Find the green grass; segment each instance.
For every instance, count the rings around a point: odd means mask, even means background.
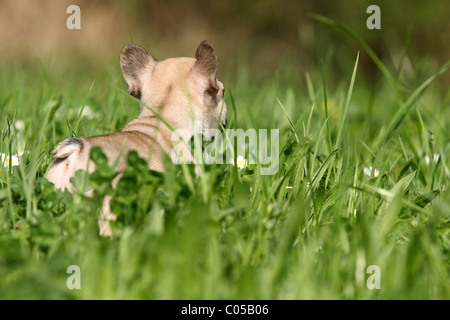
[[[144,299],[450,299],[450,248],[449,137],[449,94],[435,86],[449,64],[415,86],[396,76],[378,59],[384,77],[375,87],[359,76],[359,56],[368,54],[363,51],[354,56],[347,73],[339,76],[340,81],[329,81],[331,69],[326,61],[299,72],[288,81],[283,80],[283,67],[264,83],[251,84],[246,70],[226,79],[229,128],[280,129],[280,168],[274,176],[262,176],[257,165],[241,170],[231,165],[205,166],[205,173],[197,179],[191,166],[174,166],[167,160],[164,175],[148,171],[145,163],[133,154],[129,157],[129,166],[115,191],[110,186],[114,173],[104,162],[101,153],[92,154],[99,168],[91,177],[79,172],[73,180],[77,190],[74,195],[56,190],[44,177],[50,162],[51,151],[58,142],[69,136],[100,134],[119,130],[139,113],[139,104],[125,94],[125,86],[117,67],[93,81],[91,76],[51,62],[34,65],[3,67],[0,77],[0,152],[9,155],[24,151],[19,167],[0,167],[0,298]],[[98,237],[97,219],[103,194],[114,194],[112,207],[119,219],[113,223],[114,237],[110,239]],[[81,290],[68,290],[66,268],[77,264],[81,271]],[[369,265],[380,266],[381,289],[370,290],[366,285]],[[89,186],[95,189],[92,199],[82,195]],[[83,114],[83,108],[91,110],[91,114]]]

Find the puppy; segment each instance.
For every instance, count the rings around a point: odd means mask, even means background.
[[[135,45],[125,46],[120,55],[120,66],[130,94],[143,102],[140,115],[125,126],[122,131],[91,137],[68,138],[60,143],[51,154],[53,159],[46,178],[54,184],[55,188],[73,190],[70,179],[78,169],[94,172],[95,166],[89,159],[90,149],[95,146],[101,147],[110,164],[117,163],[116,170],[121,171],[125,170],[127,154],[134,149],[143,158],[147,160],[149,169],[157,171],[164,171],[160,153],[170,154],[174,146],[172,139],[172,130],[181,129],[191,135],[183,138],[186,142],[194,135],[194,122],[201,121],[201,132],[217,128],[219,124],[226,125],[227,108],[224,99],[224,85],[217,79],[218,57],[214,48],[208,41],[202,41],[196,51],[195,58],[181,57],[158,61],[144,49]],[[109,208],[110,197],[106,196],[104,200],[99,220],[100,235],[112,236],[110,221],[116,219]],[[187,146],[185,152],[190,152]],[[117,180],[112,184],[117,184]]]

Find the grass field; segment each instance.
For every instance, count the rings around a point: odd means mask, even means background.
[[[56,190],[44,177],[51,159],[51,151],[58,142],[69,136],[90,136],[119,130],[139,113],[139,104],[126,94],[126,86],[116,65],[107,70],[81,71],[74,64],[59,64],[54,61],[3,66],[0,76],[0,152],[3,156],[0,168],[0,298],[89,299],[450,299],[450,220],[449,165],[450,95],[438,76],[449,69],[449,63],[423,78],[403,77],[401,64],[394,66],[377,61],[381,77],[372,83],[359,75],[359,56],[370,56],[370,48],[348,57],[351,62],[343,74],[332,74],[333,56],[296,72],[295,66],[281,65],[271,79],[253,82],[245,67],[241,65],[236,75],[221,77],[227,89],[229,128],[279,129],[280,165],[276,175],[261,175],[259,164],[242,169],[229,165],[204,166],[204,174],[196,179],[192,166],[175,166],[167,162],[167,173],[161,174],[148,171],[145,163],[132,155],[129,159],[130,165],[116,190],[109,185],[115,174],[103,161],[101,154],[93,154],[99,168],[90,178],[80,172],[73,181],[77,191],[74,195]],[[113,223],[114,237],[110,239],[98,236],[97,219],[103,195],[114,193],[112,206],[119,219]],[[72,265],[80,266],[81,289],[68,290],[66,269]],[[379,266],[380,289],[369,289],[373,279],[369,266]],[[95,188],[94,196],[88,199],[82,193],[88,188]]]

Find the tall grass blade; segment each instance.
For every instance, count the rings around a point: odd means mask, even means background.
[[[391,74],[387,68],[370,47],[359,35],[348,27],[343,24],[332,19],[321,15],[315,14],[310,14],[311,17],[321,22],[331,26],[342,31],[355,40],[359,43],[359,44],[374,62],[378,67],[388,81],[391,86],[395,91],[397,97],[400,103],[402,102],[401,97],[400,91],[394,79]]]
[[[344,129],[348,113],[351,98],[354,86],[356,75],[359,59],[359,52],[358,52],[356,60],[352,74],[348,92],[347,94],[346,101],[344,107],[343,118],[342,118],[337,139],[336,137],[335,150],[339,146],[341,139],[343,129]]]

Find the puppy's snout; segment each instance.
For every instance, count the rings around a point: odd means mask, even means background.
[[[221,122],[222,126],[220,126],[220,130],[222,133],[224,128],[225,129],[227,124],[227,120],[225,117],[225,119],[222,123]]]

